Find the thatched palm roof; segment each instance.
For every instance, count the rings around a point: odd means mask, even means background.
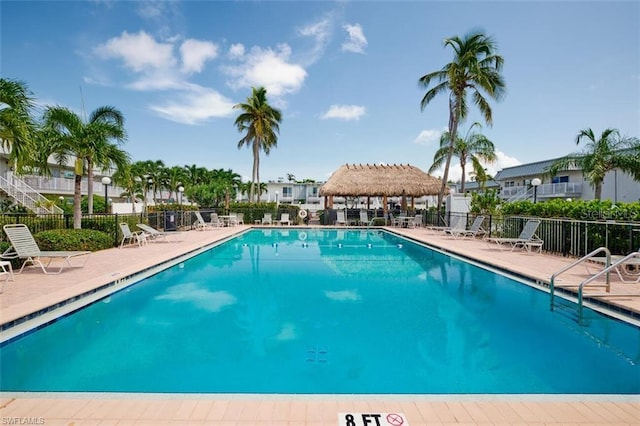
[[[411,165],[376,165],[364,165],[346,164],[339,168],[320,189],[320,196],[405,196],[418,197],[426,195],[435,195],[439,193],[442,181]]]

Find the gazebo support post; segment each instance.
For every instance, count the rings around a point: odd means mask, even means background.
[[[388,204],[387,195],[383,195],[383,216],[385,219],[385,225],[387,224],[386,221],[387,221],[388,213]]]

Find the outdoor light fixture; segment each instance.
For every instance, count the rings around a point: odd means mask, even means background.
[[[111,183],[112,182],[110,177],[106,176],[104,176],[101,180],[101,181],[104,186],[104,190],[105,208],[105,214],[108,213],[108,197],[107,190],[108,192],[108,187]]]
[[[542,182],[539,178],[535,178],[531,180],[531,185],[533,186],[534,190],[534,205],[537,201],[537,188]]]
[[[184,187],[183,186],[179,186],[178,188],[179,196],[179,201],[180,207],[182,204],[182,195],[184,191]]]

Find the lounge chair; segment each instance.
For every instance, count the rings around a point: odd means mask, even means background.
[[[160,241],[169,241],[166,237],[171,237],[181,234],[178,232],[162,232],[148,225],[139,223],[135,225],[145,234],[147,241],[151,241],[155,242]]]
[[[289,227],[291,224],[291,222],[289,218],[289,213],[282,213],[279,221],[277,222],[281,225],[287,224]]]
[[[635,284],[640,283],[640,251],[638,251],[626,256],[618,255],[612,255],[611,258],[610,266],[614,266],[613,272],[614,271],[622,282]],[[590,257],[589,261],[602,264],[605,268],[607,265],[607,257]],[[594,274],[589,270],[588,261],[585,265],[587,266],[587,270],[590,274]]]
[[[485,235],[486,231],[481,227],[485,219],[484,215],[477,216],[472,224],[468,230],[464,229],[453,229],[445,230],[444,232],[456,238],[462,237],[463,239],[467,237],[474,238],[479,235]]]
[[[366,210],[362,210],[359,212],[359,216],[358,225],[363,226],[371,226],[372,224],[372,220],[369,220],[368,216],[368,212]]]
[[[512,251],[519,247],[523,248],[529,252],[531,252],[533,248],[536,248],[538,252],[541,252],[542,248],[544,242],[536,236],[537,229],[540,224],[540,220],[532,219],[528,220],[520,234],[517,238],[488,238],[484,240],[488,243],[496,243],[499,249],[502,250],[509,247],[511,252]]]
[[[344,226],[348,225],[348,223],[346,219],[346,214],[344,210],[337,210],[337,217],[334,223],[334,225],[344,225]]]
[[[244,213],[237,213],[236,218],[238,226],[239,225],[244,225]]]
[[[121,223],[119,224],[123,237],[119,248],[123,248],[125,244],[130,245],[136,244],[140,247],[147,243],[146,234],[142,231],[138,231],[132,232],[129,227],[127,223]]]
[[[270,213],[264,213],[261,223],[263,225],[267,225],[265,224],[272,225],[273,223],[272,214]]]
[[[39,266],[45,274],[60,274],[65,266],[74,267],[71,263],[71,259],[84,256],[84,260],[81,265],[74,265],[77,267],[81,267],[85,265],[91,251],[41,251],[27,226],[23,224],[9,224],[2,226],[12,246],[3,253],[1,257],[4,259],[24,259],[24,262],[17,274],[21,273],[25,266],[30,263],[35,266]],[[46,269],[54,259],[62,259],[63,263],[57,271],[50,272]],[[45,263],[41,261],[47,259]]]
[[[196,222],[194,222],[195,229],[198,230],[210,230],[214,228],[211,222],[206,222],[199,211],[195,211],[194,213],[196,217]]]
[[[464,231],[466,228],[466,220],[463,216],[455,215],[451,217],[449,225],[439,226],[430,225],[425,227],[426,230],[431,231],[439,232],[458,231]]]

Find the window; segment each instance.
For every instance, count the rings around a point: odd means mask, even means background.
[[[285,197],[292,197],[292,187],[283,187],[282,190],[282,196]]]
[[[318,189],[320,188],[316,187],[312,187],[311,190],[311,196],[316,197],[318,196]]]
[[[513,181],[508,181],[504,183],[504,187],[513,187],[515,186],[515,182]]]
[[[565,183],[569,182],[569,177],[567,176],[554,176],[552,179],[552,183]]]

